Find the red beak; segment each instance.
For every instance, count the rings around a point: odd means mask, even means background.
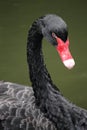
[[[75,62],[70,52],[69,47],[69,40],[68,38],[66,42],[65,42],[61,40],[61,39],[56,36],[57,37],[55,37],[58,44],[56,47],[57,51],[58,52],[63,63],[68,69],[72,69],[74,67],[75,63]]]

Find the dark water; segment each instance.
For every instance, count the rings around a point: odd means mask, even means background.
[[[47,67],[51,75],[53,80],[55,83],[60,89],[64,95],[65,96],[78,105],[82,107],[87,108],[87,55],[87,1],[85,0],[79,0],[75,1],[65,0],[67,1],[61,0],[36,0],[38,1],[32,0],[0,0],[0,80],[4,80],[17,83],[29,85],[31,84],[28,77],[28,70],[26,60],[26,50],[27,32],[29,28],[29,27],[34,20],[40,16],[50,13],[55,13],[61,16],[67,22],[69,30],[70,48],[74,58],[76,62],[76,66],[71,70],[67,70],[63,65],[60,60],[58,55],[54,47],[53,47],[45,40],[43,40],[44,44],[43,45],[44,56]]]

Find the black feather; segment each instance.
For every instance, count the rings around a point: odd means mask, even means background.
[[[81,108],[80,108],[73,104],[64,97],[59,90],[53,83],[44,63],[43,55],[42,50],[42,39],[44,35],[46,37],[48,41],[54,45],[56,45],[56,41],[54,39],[51,34],[53,31],[57,35],[65,42],[68,36],[67,26],[65,22],[59,17],[55,15],[47,15],[43,17],[41,17],[34,22],[29,30],[28,34],[27,45],[27,63],[28,61],[30,80],[31,80],[33,89],[30,87],[20,85],[12,83],[6,82],[0,82],[0,130],[87,130],[87,111]]]

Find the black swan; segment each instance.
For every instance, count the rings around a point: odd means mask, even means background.
[[[58,16],[49,14],[39,18],[33,23],[29,30],[27,44],[27,59],[29,67],[29,69],[30,79],[32,83],[32,87],[23,86],[18,84],[8,82],[0,81],[0,130],[87,130],[87,111],[73,104],[64,97],[59,90],[53,83],[44,63],[42,51],[42,40],[43,36],[56,48],[65,66],[70,69],[75,65],[74,59],[72,57],[69,50],[69,43],[67,26],[63,19]]]

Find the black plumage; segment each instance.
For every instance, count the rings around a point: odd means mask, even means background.
[[[59,17],[55,15],[48,15],[41,17],[34,22],[29,30],[28,34],[27,47],[27,63],[28,61],[30,80],[31,80],[33,89],[30,87],[20,85],[12,83],[0,81],[0,130],[87,130],[87,111],[73,104],[64,97],[59,90],[53,83],[44,63],[43,55],[42,50],[42,41],[43,35],[54,47],[57,44],[55,38],[52,37],[52,33],[54,33],[59,37],[65,42],[67,40],[68,34],[67,26],[65,22]]]

